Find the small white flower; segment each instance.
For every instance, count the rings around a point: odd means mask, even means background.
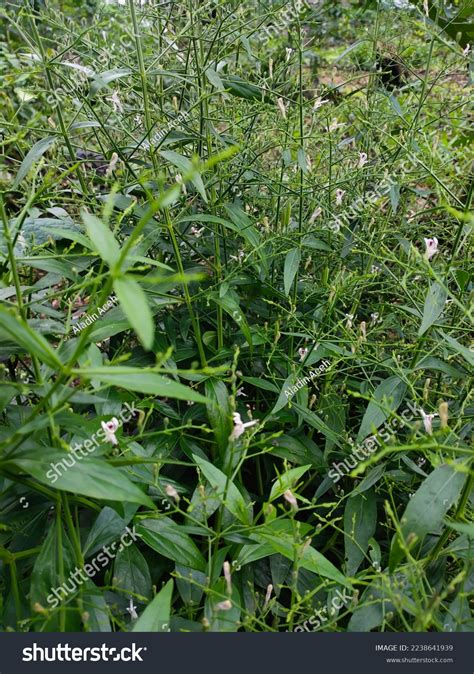
[[[323,99],[320,97],[316,99],[313,106],[313,109],[316,110],[318,109],[329,102],[328,100]]]
[[[176,183],[177,183],[181,186],[184,195],[187,195],[186,185],[185,184],[180,173],[177,173],[175,177]]]
[[[133,603],[133,599],[131,597],[130,600],[129,606],[127,609],[127,610],[130,614],[132,620],[134,620],[138,619],[138,615],[136,611],[136,607],[137,608]]]
[[[232,602],[229,600],[225,600],[215,605],[216,610],[226,611],[230,610],[232,607]]]
[[[304,554],[304,553],[311,545],[312,539],[308,537],[305,541],[301,549],[301,553]]]
[[[339,233],[341,228],[341,220],[338,218],[336,218],[336,220],[328,224],[329,229],[335,233]]]
[[[190,233],[197,238],[199,238],[204,230],[204,227],[198,228],[197,227],[193,225],[190,229]]]
[[[244,391],[243,386],[236,391],[236,396],[241,397],[248,397],[246,393]]]
[[[232,593],[232,583],[231,576],[230,565],[228,561],[225,561],[223,565],[223,570],[226,583],[227,589],[228,594],[231,595]]]
[[[366,322],[364,321],[363,320],[360,324],[360,329],[362,341],[366,341]]]
[[[345,191],[341,189],[337,189],[336,192],[336,205],[339,206],[342,204],[343,198],[345,194]]]
[[[367,163],[368,159],[367,155],[365,152],[361,152],[360,154],[359,152],[359,159],[357,167],[360,168],[361,168]]]
[[[346,320],[346,326],[348,329],[352,328],[353,323],[354,315],[350,314],[345,314]]]
[[[106,170],[105,177],[110,177],[115,170],[119,159],[117,152],[113,152],[108,166]]]
[[[381,269],[380,268],[378,265],[372,265],[371,268],[371,273],[376,274],[380,273]]]
[[[233,418],[234,428],[228,440],[237,440],[245,431],[245,429],[253,426],[257,424],[257,421],[255,420],[243,423],[240,414],[237,412],[233,413]]]
[[[228,258],[236,261],[240,263],[242,262],[245,256],[245,252],[242,250],[240,250],[237,256],[233,255],[232,255]]]
[[[471,48],[469,43],[468,43],[463,51],[463,57],[467,57],[469,54]]]
[[[124,112],[124,110],[118,94],[115,90],[111,97],[107,97],[112,103],[114,111],[115,112],[120,112],[122,115]]]
[[[379,317],[379,313],[375,312],[373,313],[371,313],[371,325],[376,325],[378,321]]]
[[[317,207],[312,214],[309,221],[309,224],[313,224],[316,219],[319,218],[322,213],[322,209],[321,207]]]
[[[265,610],[267,607],[269,603],[273,589],[273,585],[271,584],[270,583],[267,587],[264,605],[263,609]]]
[[[425,259],[430,260],[438,251],[438,239],[435,237],[431,238],[424,238],[425,246],[426,250],[425,251]]]
[[[178,493],[176,489],[170,484],[165,485],[165,492],[169,497],[174,499],[177,502],[179,502],[180,498]]]
[[[285,48],[286,54],[286,62],[288,62],[290,60],[291,56],[292,55],[294,50],[291,48],[287,47]]]
[[[298,350],[298,353],[300,357],[300,362],[304,361],[308,353],[308,348],[302,347],[301,346]]]
[[[345,126],[344,123],[340,123],[336,120],[338,119],[333,119],[329,127],[329,131],[331,132]]]
[[[379,562],[378,561],[374,561],[372,564],[373,567],[376,572],[380,572],[381,571],[381,567]]]
[[[118,419],[114,417],[110,421],[106,422],[102,421],[101,426],[105,433],[105,441],[113,444],[114,445],[118,445],[118,441],[115,434],[119,427],[119,423]]]
[[[278,98],[277,100],[277,104],[283,119],[286,119],[287,118],[286,107],[284,102],[282,98]]]
[[[289,503],[292,508],[292,509],[297,510],[298,508],[297,501],[290,489],[288,489],[284,492],[283,496],[288,503]]]
[[[424,427],[426,432],[430,435],[432,435],[432,423],[434,418],[438,416],[438,414],[426,414],[423,409],[420,408],[420,412],[422,417]]]

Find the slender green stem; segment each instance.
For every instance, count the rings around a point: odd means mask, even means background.
[[[13,558],[9,564],[10,570],[11,586],[15,607],[17,626],[21,619],[22,615],[21,603],[19,587],[18,582],[16,562]]]
[[[164,211],[166,223],[173,249],[179,271],[183,278],[183,288],[186,304],[193,328],[194,333],[196,340],[202,368],[206,367],[207,363],[202,340],[198,318],[196,316],[192,305],[192,301],[185,277],[185,271],[174,229],[167,207]]]

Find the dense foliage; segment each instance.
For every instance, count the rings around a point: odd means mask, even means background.
[[[0,270],[0,629],[24,631],[469,631],[474,628],[468,600],[474,586],[472,503],[472,282],[469,259],[472,183],[468,103],[472,26],[467,2],[455,2],[447,9],[434,2],[235,1],[118,3],[8,0],[0,10]]]

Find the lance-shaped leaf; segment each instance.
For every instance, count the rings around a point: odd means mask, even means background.
[[[61,361],[55,352],[43,336],[37,333],[24,321],[12,311],[0,306],[0,329],[4,331],[12,341],[24,348],[26,353],[35,355],[43,362],[55,369],[63,367]]]
[[[197,169],[189,159],[173,151],[161,151],[160,154],[166,159],[180,170],[184,174],[191,175],[191,181],[201,196],[205,204],[208,201],[203,181],[201,176]]]
[[[350,583],[340,571],[328,560],[323,555],[310,545],[300,546],[298,561],[299,566],[312,572],[340,583],[341,585],[350,586]],[[291,535],[280,532],[276,534],[266,529],[261,529],[258,533],[252,534],[252,538],[261,543],[268,543],[277,552],[293,561],[297,552],[295,548],[295,543]]]
[[[50,147],[54,144],[57,139],[56,136],[49,136],[43,139],[42,139],[33,145],[23,160],[11,189],[16,189],[29,172],[32,167]]]
[[[196,391],[182,384],[153,371],[130,367],[109,367],[105,366],[96,368],[74,369],[73,373],[86,379],[94,379],[103,383],[146,394],[201,403],[209,403],[208,399]]]
[[[143,613],[135,623],[132,630],[134,632],[169,632],[171,602],[174,584],[171,578],[147,607]]]
[[[299,266],[301,257],[300,249],[294,248],[287,253],[284,264],[284,287],[285,295],[289,295],[294,279],[298,271]]]
[[[376,527],[377,515],[376,500],[374,492],[368,490],[362,493],[352,496],[347,500],[344,515],[344,535],[346,570],[347,575],[352,576],[355,574],[364,558],[370,539],[374,534]]]
[[[206,570],[206,561],[194,542],[184,529],[170,518],[164,516],[157,519],[145,519],[136,528],[137,533],[139,534],[143,542],[166,558],[174,561],[194,569],[202,571]]]
[[[7,467],[11,464],[30,474],[41,483],[57,489],[98,499],[124,502],[128,501],[154,508],[154,503],[135,483],[131,482],[123,470],[109,465],[104,459],[80,458],[78,454],[74,464],[72,453],[58,452],[52,450],[44,454],[39,454],[37,449],[31,450],[20,451],[8,456]]]
[[[150,350],[153,346],[155,326],[152,314],[145,293],[137,281],[128,276],[125,276],[114,281],[114,288],[121,306],[126,316],[139,338],[145,349]]]
[[[85,224],[87,233],[102,259],[111,267],[115,266],[119,259],[120,255],[120,247],[113,234],[107,226],[97,217],[87,212],[83,212],[82,217]]]
[[[416,554],[427,534],[439,534],[446,514],[457,501],[467,477],[466,473],[461,471],[454,466],[445,464],[436,468],[423,482],[409,502],[401,521],[401,533],[406,545],[412,546],[416,539],[416,548],[411,548],[412,554]],[[398,534],[396,534],[392,541],[390,556],[390,571],[394,570],[404,554]]]
[[[406,391],[406,384],[397,376],[392,376],[381,382],[374,391],[372,398],[368,405],[361,424],[357,437],[357,442],[361,442],[371,432],[373,427],[378,428],[387,418],[390,412],[396,410],[402,401]]]
[[[447,297],[447,291],[445,287],[435,282],[431,284],[425,299],[422,322],[418,332],[419,336],[423,335],[439,317],[445,305]]]
[[[227,509],[244,524],[250,524],[251,520],[251,509],[244,499],[242,495],[233,482],[219,469],[207,461],[194,454],[193,459],[200,469],[210,484],[212,488],[216,490],[216,495],[224,504]]]

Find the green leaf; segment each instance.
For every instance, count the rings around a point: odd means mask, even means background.
[[[402,401],[406,391],[406,384],[397,376],[392,376],[381,382],[376,388],[368,405],[360,426],[357,438],[358,443],[365,439],[372,431],[373,427],[378,428],[387,418],[391,411],[395,411]]]
[[[136,622],[133,627],[132,632],[169,632],[171,604],[174,584],[171,578],[147,607],[143,613]]]
[[[307,175],[308,171],[308,166],[307,161],[306,154],[303,147],[299,147],[297,153],[297,162],[299,167],[304,174]]]
[[[212,67],[208,67],[205,72],[205,74],[210,83],[219,91],[224,91],[224,86],[222,81],[220,77],[216,71]]]
[[[422,360],[417,363],[413,368],[414,371],[419,369],[436,370],[445,373],[449,377],[456,379],[461,379],[465,378],[467,374],[465,370],[458,369],[447,363],[441,359],[433,356],[425,356]],[[474,363],[474,357],[473,359],[473,365]]]
[[[202,395],[186,386],[153,371],[129,367],[106,367],[82,369],[77,369],[72,372],[77,375],[87,379],[96,379],[103,383],[123,388],[127,390],[135,391],[147,394],[201,403],[209,403],[208,399]]]
[[[293,468],[278,476],[272,487],[269,499],[269,501],[279,498],[285,491],[292,488],[296,483],[312,466],[310,465],[305,465]]]
[[[54,144],[57,139],[57,136],[49,136],[39,141],[33,145],[23,160],[19,169],[12,187],[14,191],[26,176],[35,162],[37,162],[46,151]]]
[[[235,226],[235,231],[239,231],[242,236],[256,249],[260,246],[261,240],[261,236],[257,228],[252,223],[252,221],[244,210],[235,203],[225,203],[224,207]],[[230,227],[230,223],[226,226]]]
[[[385,463],[381,463],[370,470],[360,483],[356,487],[353,492],[354,495],[362,493],[369,489],[381,479],[385,473],[387,464]]]
[[[298,271],[301,255],[299,248],[294,248],[287,253],[284,264],[284,287],[285,295],[289,295],[293,281]]]
[[[370,538],[374,535],[377,521],[377,516],[376,499],[373,491],[371,490],[360,494],[352,496],[347,500],[344,515],[344,521],[346,574],[351,577],[356,573],[365,556],[369,543]]]
[[[101,591],[91,580],[87,580],[83,588],[83,592],[81,596],[83,615],[85,614],[84,624],[87,630],[91,632],[112,632],[109,616],[109,609],[104,596]]]
[[[123,77],[128,76],[132,71],[128,68],[119,68],[105,71],[96,75],[92,81],[90,87],[90,93],[93,95],[106,86],[111,82]]]
[[[401,533],[406,545],[408,538],[416,536],[416,549],[411,548],[411,554],[416,554],[428,533],[435,534],[439,533],[446,514],[457,501],[467,477],[466,473],[456,470],[455,466],[445,464],[436,468],[423,482],[409,502],[401,521]],[[393,571],[404,555],[397,533],[392,540],[390,556],[390,570]],[[409,546],[412,541],[408,541]]]
[[[221,500],[227,509],[240,521],[245,524],[251,524],[252,515],[251,510],[245,501],[242,495],[233,482],[229,480],[225,474],[219,469],[207,461],[194,454],[193,459],[215,491],[217,496]]]
[[[333,432],[323,420],[314,412],[292,401],[292,405],[301,417],[311,426],[317,430],[339,447],[343,446],[340,436]]]
[[[205,203],[208,201],[204,185],[202,178],[197,169],[189,159],[173,151],[161,151],[160,154],[171,163],[177,167],[183,174],[193,174],[191,181],[194,185]]]
[[[466,360],[470,365],[474,367],[474,353],[472,352],[466,347],[461,344],[456,340],[445,333],[441,332],[442,337],[453,350]]]
[[[72,547],[64,531],[61,532],[61,542],[57,535],[58,531],[57,524],[52,524],[49,529],[45,539],[42,544],[31,573],[31,583],[29,595],[30,606],[33,610],[35,603],[38,603],[45,607],[50,609],[59,603],[58,599],[52,593],[52,589],[58,587],[59,572],[58,555],[60,550],[62,553],[65,578],[74,570],[74,555]]]
[[[269,96],[264,94],[264,90],[253,84],[237,76],[231,76],[222,80],[226,90],[233,95],[248,100],[260,101],[264,100],[267,101],[271,100]]]
[[[120,257],[120,248],[113,234],[107,226],[97,217],[85,211],[82,214],[82,218],[85,224],[88,235],[98,252],[101,258],[111,267],[116,265]]]
[[[239,224],[220,217],[206,214],[199,214],[195,215],[186,215],[178,219],[177,222],[188,222],[209,223],[218,224],[237,233],[241,236],[253,247],[257,248],[260,244],[260,236],[257,229],[249,222],[245,225],[241,223]]]
[[[152,594],[152,582],[148,565],[144,557],[138,548],[133,544],[128,546],[124,546],[122,550],[117,553],[114,563],[113,585],[128,593],[150,598]]]
[[[278,393],[279,389],[275,385],[274,383],[262,378],[258,377],[251,377],[243,376],[242,381],[256,387],[273,392]]]
[[[275,554],[274,547],[268,543],[261,543],[259,544],[242,546],[236,561],[236,566],[243,566],[258,560]]]
[[[226,583],[224,578],[220,578],[214,583],[213,583],[206,594],[204,609],[204,614],[209,623],[209,632],[225,633],[226,632],[237,632],[241,624],[241,611],[242,601],[238,590],[234,585],[232,588],[232,594],[228,598]],[[231,599],[231,605],[230,609],[223,609],[218,606],[226,598]]]
[[[394,611],[394,605],[390,600],[389,595],[381,580],[377,578],[363,593],[360,601],[351,618],[347,627],[347,632],[369,632],[380,625],[383,621],[387,613]],[[399,588],[397,588],[397,594],[402,594]],[[392,596],[396,590],[392,589]]]
[[[37,450],[18,451],[13,455],[8,455],[8,461],[31,475],[41,483],[54,488],[77,494],[105,500],[128,501],[148,506],[154,509],[154,502],[119,469],[110,465],[103,460],[87,458],[77,459],[75,464],[69,467],[64,459],[71,461],[71,453],[59,452],[52,450],[42,456]],[[51,466],[56,465],[57,471]]]
[[[244,314],[240,308],[239,304],[235,300],[235,299],[228,294],[221,298],[215,296],[211,296],[215,303],[222,307],[233,319],[237,323],[250,347],[253,347],[252,337],[249,326]]]
[[[319,575],[328,578],[346,586],[350,586],[349,582],[341,572],[328,560],[314,548],[310,546],[306,546],[301,557],[297,560],[299,566]],[[288,534],[281,532],[276,535],[270,531],[261,530],[251,537],[262,542],[267,543],[272,546],[275,551],[292,560],[295,560],[295,544],[293,538]]]
[[[147,351],[153,347],[155,327],[153,317],[145,293],[137,281],[129,277],[125,276],[114,281],[114,288],[122,308],[128,320],[137,334],[142,344]]]
[[[281,389],[277,401],[269,414],[273,415],[277,413],[287,405],[289,400],[294,397],[289,394],[289,389],[295,385],[297,379],[296,374],[292,372],[287,378],[284,382]],[[287,396],[286,391],[288,391],[288,395]]]
[[[205,383],[206,396],[211,402],[207,406],[207,412],[210,424],[214,432],[215,437],[220,453],[223,454],[228,446],[229,438],[232,431],[232,411],[226,385],[222,381],[215,379],[208,379]]]
[[[205,559],[191,538],[181,527],[168,517],[163,516],[158,519],[145,519],[136,528],[137,532],[141,537],[144,543],[165,557],[188,567],[202,571],[206,570],[207,564]]]
[[[11,310],[9,310],[0,305],[0,328],[16,343],[25,349],[26,353],[35,355],[43,362],[55,369],[62,369],[62,363],[56,353],[43,336],[37,333],[26,323]]]
[[[444,286],[434,282],[431,285],[426,296],[425,301],[422,322],[418,332],[418,336],[423,335],[439,317],[445,305],[447,297],[447,291]]]
[[[127,523],[113,508],[107,506],[102,509],[94,523],[89,531],[86,541],[83,547],[83,554],[85,558],[91,556],[97,552],[105,545],[116,539],[122,534]]]

